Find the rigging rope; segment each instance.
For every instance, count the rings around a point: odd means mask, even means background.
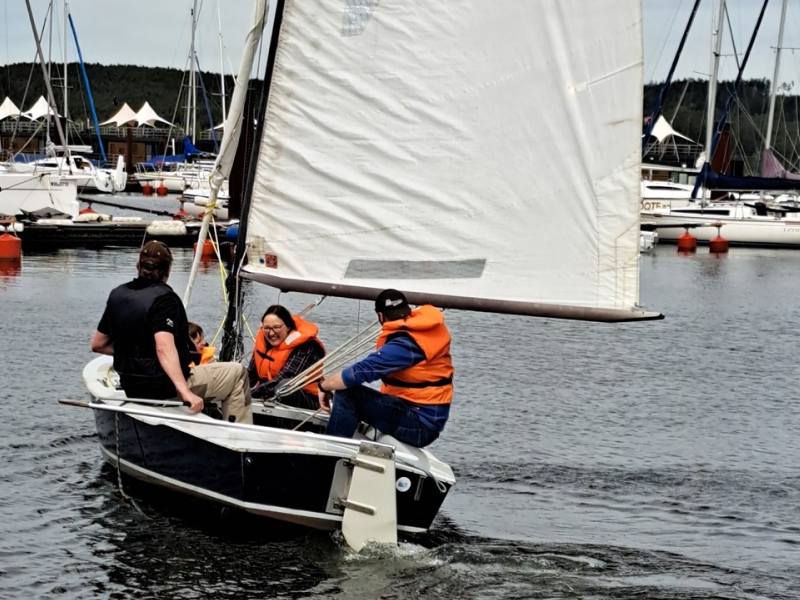
[[[327,355],[293,378],[280,385],[275,393],[278,398],[292,394],[312,382],[327,374],[338,371],[344,366],[350,363],[356,357],[371,349],[381,330],[381,324],[376,321],[362,331],[357,333]]]

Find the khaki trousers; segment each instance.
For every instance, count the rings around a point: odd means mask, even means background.
[[[228,422],[230,416],[235,417],[235,423],[253,424],[249,381],[246,368],[242,364],[231,362],[216,362],[192,367],[187,383],[192,392],[201,397],[206,401],[221,402],[223,417]]]

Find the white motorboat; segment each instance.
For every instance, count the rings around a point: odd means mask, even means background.
[[[117,193],[124,190],[127,183],[127,174],[125,170],[124,158],[119,155],[116,168],[112,170],[97,167],[89,160],[76,155],[49,157],[27,162],[13,162],[5,164],[7,172],[12,172],[37,175],[44,173],[58,176],[62,181],[72,181],[80,191],[91,192]]]

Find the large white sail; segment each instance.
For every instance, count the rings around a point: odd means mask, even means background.
[[[425,0],[286,0],[280,12],[277,44],[247,226],[248,260],[244,275],[283,289],[368,298],[387,286],[402,289],[412,301],[429,300],[443,306],[574,317],[576,313],[540,310],[542,305],[632,311],[639,298],[639,195],[643,77],[641,0],[452,0],[444,3]]]

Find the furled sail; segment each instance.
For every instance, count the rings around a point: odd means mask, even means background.
[[[241,275],[287,290],[369,299],[388,286],[404,290],[412,302],[432,302],[440,306],[559,317],[622,320],[657,316],[636,310],[639,290],[639,200],[643,77],[641,0],[508,0],[499,4],[480,0],[433,2],[426,0],[286,0],[278,5],[277,43],[247,225],[248,265]]]

